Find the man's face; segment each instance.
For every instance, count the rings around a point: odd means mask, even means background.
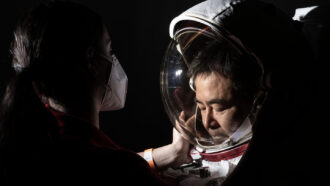
[[[201,111],[202,121],[205,128],[210,135],[216,143],[220,143],[227,139],[232,135],[241,124],[243,120],[247,115],[249,111],[250,106],[244,101],[240,97],[233,93],[232,84],[231,80],[215,72],[210,73],[212,74],[198,74],[195,79],[196,97],[196,101],[198,106]]]

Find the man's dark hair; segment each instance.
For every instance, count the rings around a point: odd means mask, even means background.
[[[260,88],[260,84],[262,76],[262,67],[259,65],[254,56],[250,55],[245,52],[241,53],[235,48],[227,41],[219,39],[211,42],[201,51],[198,54],[192,61],[189,67],[188,74],[189,78],[195,78],[198,74],[208,75],[214,72],[218,73],[226,78],[230,79],[232,81],[233,89],[234,93],[246,99],[250,99],[253,98],[256,92]]]

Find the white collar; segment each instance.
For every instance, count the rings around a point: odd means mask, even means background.
[[[236,143],[244,137],[248,135],[248,134],[252,132],[252,125],[249,118],[247,116],[246,118],[238,129],[228,138],[225,142],[228,140],[229,141],[233,141],[231,142]]]

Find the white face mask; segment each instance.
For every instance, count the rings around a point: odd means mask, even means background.
[[[123,108],[125,104],[127,89],[128,79],[118,60],[115,56],[116,55],[112,55],[112,60],[108,57],[104,55],[99,55],[102,57],[106,60],[113,64],[112,65],[111,71],[109,75],[108,81],[106,85],[106,90],[104,96],[102,100],[101,111],[107,111],[118,110]]]

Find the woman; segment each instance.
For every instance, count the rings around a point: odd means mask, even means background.
[[[99,129],[99,111],[118,110],[124,106],[127,87],[127,77],[111,48],[111,40],[107,29],[100,16],[83,6],[69,2],[54,2],[47,4],[40,4],[27,13],[19,22],[15,31],[11,49],[13,59],[11,64],[17,73],[8,86],[1,107],[1,165],[4,175],[4,183],[10,185],[21,183],[45,184],[78,183],[117,183],[121,185],[143,184],[152,185],[163,185],[163,182],[141,157],[136,154],[118,146]],[[181,164],[182,156],[188,149],[187,143],[175,137],[173,144],[154,150],[154,159],[150,161],[160,168],[177,164]],[[165,158],[161,155],[173,155],[172,158]],[[139,154],[144,157],[144,152]]]

